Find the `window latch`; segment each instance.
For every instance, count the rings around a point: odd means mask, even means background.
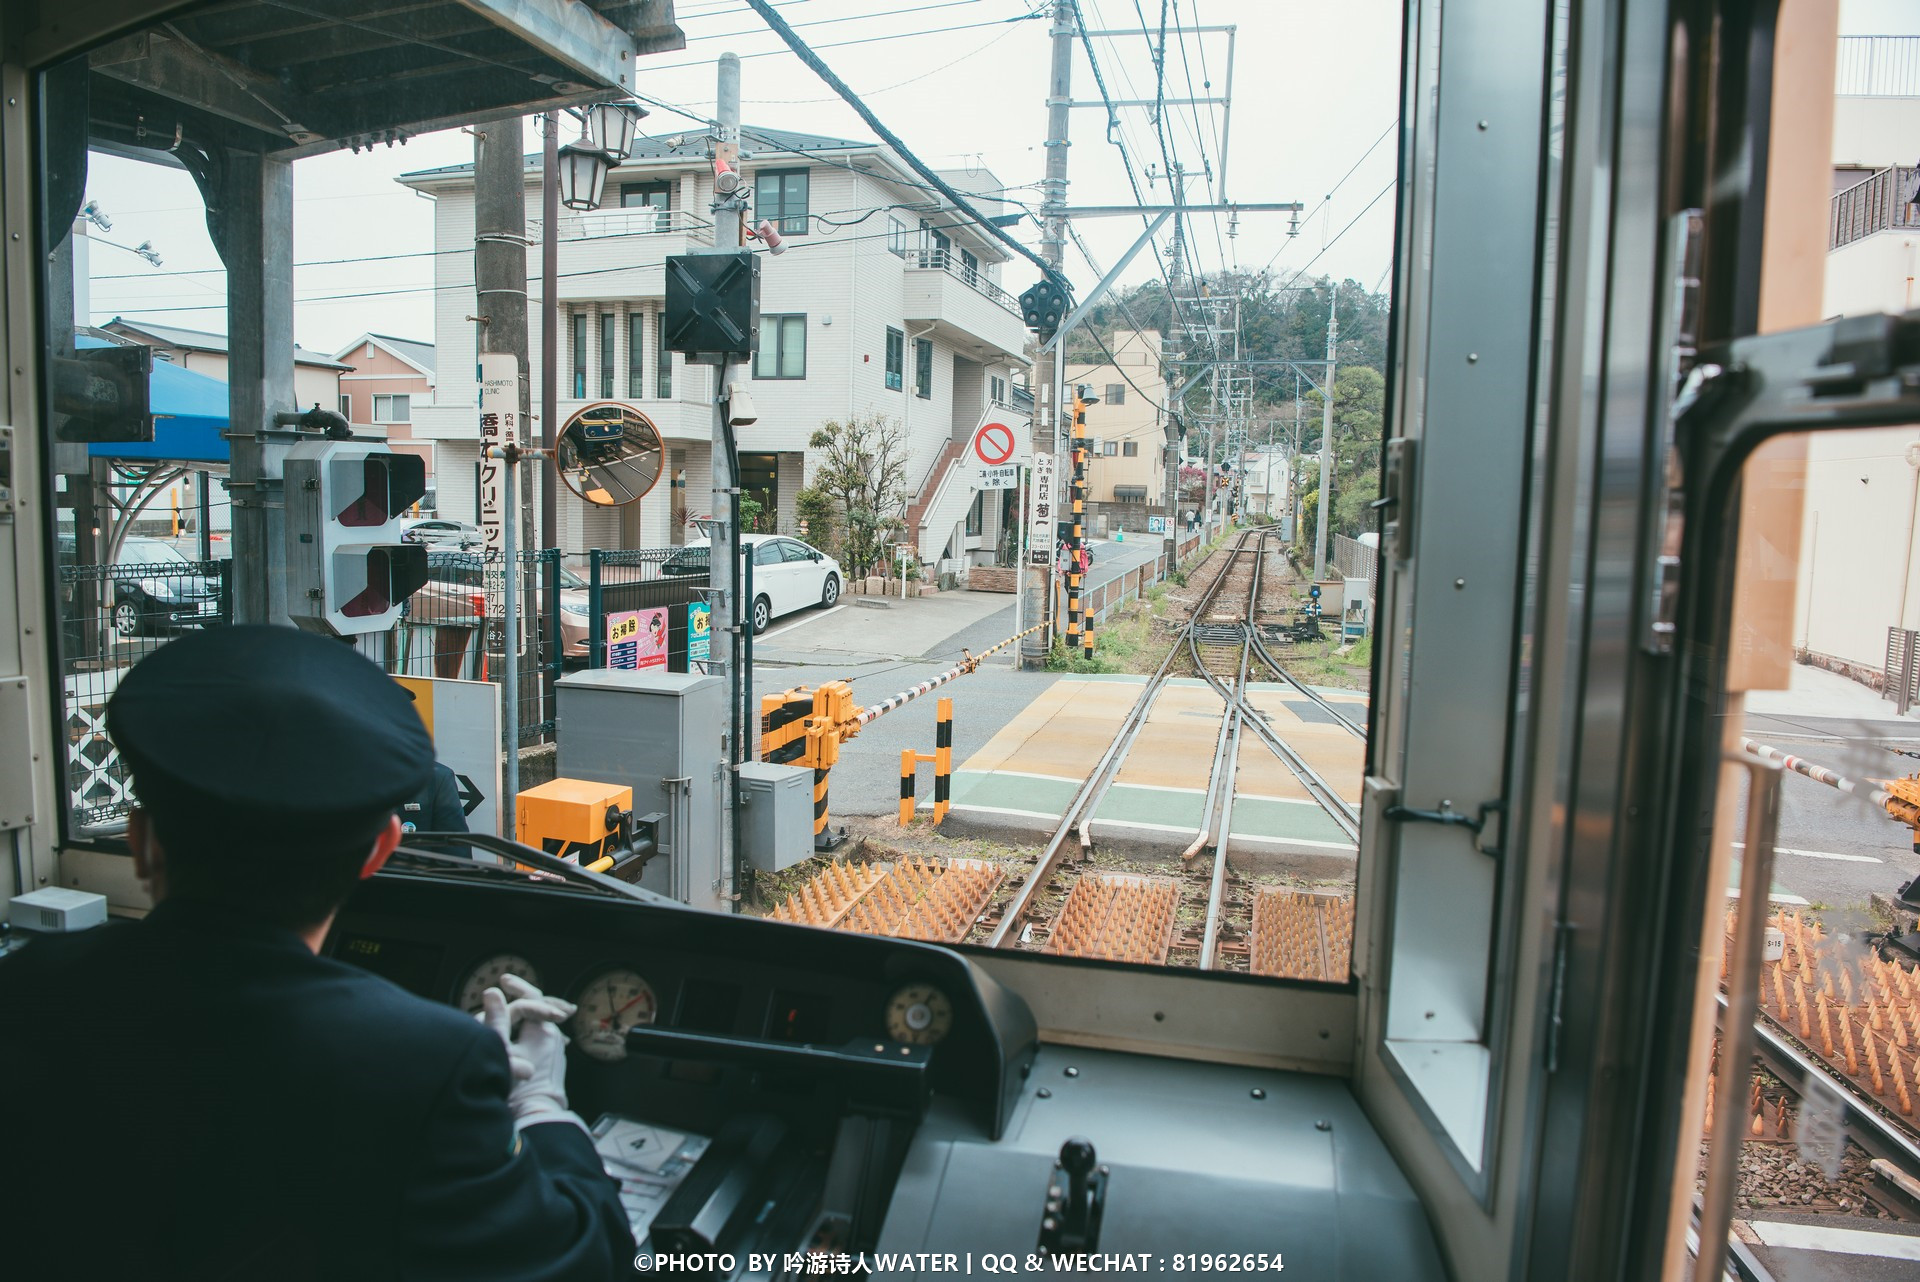
[[[1392,821],[1428,823],[1465,828],[1475,837],[1475,849],[1497,860],[1501,854],[1497,830],[1490,843],[1480,841],[1491,820],[1504,814],[1506,807],[1505,799],[1496,799],[1479,805],[1477,814],[1471,816],[1461,811],[1454,811],[1451,800],[1442,800],[1439,809],[1422,809],[1396,804],[1387,807],[1383,813],[1385,818]]]

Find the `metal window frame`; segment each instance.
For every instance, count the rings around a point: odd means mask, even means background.
[[[806,378],[806,331],[807,313],[761,313],[761,340],[754,357],[752,378],[763,381],[800,381]],[[797,373],[784,372],[790,348],[788,322],[795,322],[795,332],[799,334],[798,344],[800,367]]]
[[[811,167],[804,166],[767,170],[759,170],[755,172],[754,211],[758,217],[772,221],[783,236],[805,235],[810,227]],[[788,208],[785,190],[785,179],[797,176],[803,180],[803,190],[800,196],[800,208],[796,211]],[[771,212],[762,196],[761,182],[769,179],[776,179],[774,206],[779,212]]]

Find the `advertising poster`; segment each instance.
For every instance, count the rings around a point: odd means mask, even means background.
[[[669,629],[669,607],[661,606],[644,609],[632,614],[637,623],[637,634],[634,641],[636,658],[632,666],[639,669],[666,668],[668,661]]]
[[[641,626],[640,612],[628,611],[608,613],[606,623],[607,651],[607,667],[632,670],[640,666],[638,661]]]

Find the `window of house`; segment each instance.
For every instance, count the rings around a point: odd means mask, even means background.
[[[982,533],[984,516],[984,501],[986,490],[977,492],[965,518],[965,535],[971,537],[977,537]]]
[[[933,345],[930,339],[915,339],[916,372],[916,395],[922,398],[931,398],[933,377]]]
[[[908,234],[906,226],[901,220],[890,216],[888,220],[887,238],[889,251],[904,258],[908,250]]]
[[[670,226],[671,184],[664,181],[639,183],[623,183],[620,187],[620,206],[624,208],[649,208],[659,211],[653,230],[664,231]]]
[[[1137,457],[1139,452],[1139,446],[1137,441],[1128,440],[1122,443],[1122,457]]]
[[[656,313],[656,331],[657,339],[655,393],[657,398],[668,399],[673,395],[673,354],[667,347],[667,336],[663,313]]]
[[[922,219],[919,224],[928,249],[932,250],[935,256],[931,261],[931,265],[939,265],[951,248],[951,238],[935,228],[929,220]]]
[[[402,395],[374,395],[373,400],[373,422],[382,424],[391,423],[410,423],[410,395]]]
[[[780,233],[787,236],[806,234],[809,221],[809,174],[806,169],[757,173],[755,181],[755,212],[759,218],[771,220]]]
[[[629,400],[640,399],[644,394],[644,312],[630,312],[627,318],[627,357],[628,361],[627,396]]]
[[[961,254],[963,276],[969,284],[977,284],[979,275],[979,262],[976,255],[970,251],[962,249]]]
[[[600,383],[600,397],[610,399],[615,395],[616,357],[616,327],[617,319],[613,314],[603,314],[600,318],[600,354],[601,360]]]
[[[339,413],[350,421],[352,416],[351,400],[351,396],[347,394],[341,394],[339,397]]]
[[[1006,403],[1008,395],[1008,385],[1006,379],[996,376],[989,376],[989,391],[990,399],[996,402]]]
[[[1126,387],[1124,383],[1120,384],[1107,384],[1105,390],[1105,402],[1110,405],[1124,404]]]
[[[754,374],[757,379],[801,379],[805,377],[806,331],[806,318],[804,314],[791,315],[761,315],[759,349],[755,357]]]
[[[1118,455],[1118,443],[1113,441],[1106,441],[1101,443],[1100,450],[1101,455],[1105,457],[1112,457]]]
[[[572,316],[572,398],[585,399],[587,392],[587,316],[580,314]]]
[[[904,352],[904,333],[889,327],[886,331],[885,378],[886,387],[890,390],[901,390],[903,386]]]

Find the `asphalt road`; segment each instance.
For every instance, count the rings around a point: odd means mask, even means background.
[[[1867,900],[1872,893],[1892,893],[1904,882],[1920,874],[1920,860],[1911,848],[1913,834],[1877,808],[1791,771],[1782,781],[1780,825],[1773,878],[1776,894],[1793,895],[1826,909],[1829,929],[1845,929],[1835,924],[1856,909],[1864,924]],[[1920,727],[1912,721],[1750,714],[1745,723],[1752,738],[1851,777],[1887,777],[1920,772],[1920,760],[1895,754],[1897,749],[1920,753]]]
[[[942,694],[955,699],[953,756],[956,768],[1057,679],[1057,674],[1015,670],[1009,650],[985,660],[976,671],[877,719],[843,747],[830,779],[829,814],[890,815],[897,813],[900,752],[907,747],[924,753],[933,751],[937,702]],[[848,679],[859,703],[870,705],[950,668],[968,652],[978,653],[1014,634],[1014,608],[1010,596],[1005,608],[976,622],[915,657],[850,666],[838,657],[815,664],[755,665],[755,698],[801,685],[814,686],[825,680]],[[1118,577],[1159,555],[1159,538],[1095,543],[1089,587]],[[874,649],[887,649],[885,612],[856,611]],[[811,611],[770,628],[759,643],[777,647],[780,632],[813,616]],[[919,767],[919,796],[932,796],[932,767]]]

